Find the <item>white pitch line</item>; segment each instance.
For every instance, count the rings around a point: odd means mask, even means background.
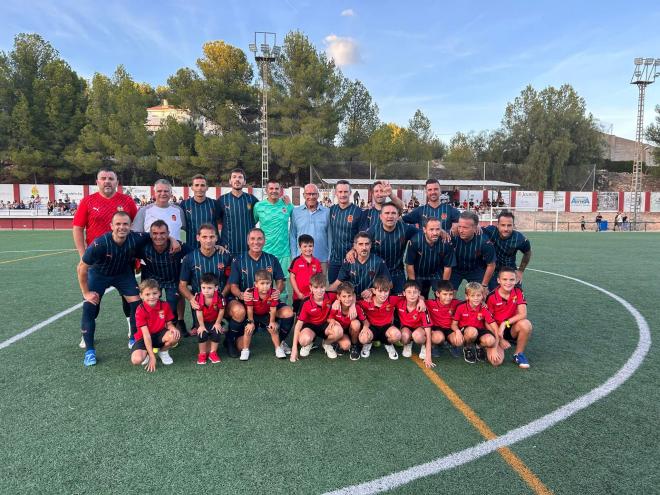
[[[621,368],[603,384],[550,413],[525,425],[512,430],[501,436],[455,453],[367,482],[328,492],[324,495],[357,494],[361,495],[372,494],[390,490],[418,479],[460,466],[489,454],[500,448],[512,445],[539,433],[551,427],[593,404],[621,386],[641,365],[649,350],[651,343],[651,337],[648,323],[635,307],[619,296],[600,287],[576,278],[544,270],[528,269],[536,272],[548,274],[574,281],[600,291],[620,303],[634,318],[639,330],[639,338],[635,351]]]
[[[61,252],[70,251],[74,251],[77,249],[37,249],[33,250],[18,250],[0,251],[0,254],[19,253],[41,252],[53,252],[57,251]]]
[[[45,320],[15,335],[4,341],[0,342],[0,350],[5,348],[41,329],[46,326],[73,312],[82,307],[83,301],[77,304],[56,314]],[[107,289],[105,294],[115,289],[112,287]]]

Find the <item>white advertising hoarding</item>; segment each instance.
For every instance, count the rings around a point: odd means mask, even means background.
[[[54,184],[55,194],[55,200],[57,201],[61,200],[66,202],[67,200],[71,201],[75,201],[76,203],[80,203],[84,196],[84,187],[81,185],[66,185]]]
[[[181,202],[184,198],[184,187],[182,186],[173,186],[172,189],[172,193],[175,198],[176,196],[176,203]]]
[[[543,211],[564,211],[565,207],[565,200],[566,192],[560,191],[544,191],[543,196]]]
[[[653,212],[660,212],[660,192],[651,192],[650,197],[650,211]]]
[[[592,206],[593,198],[591,192],[570,192],[570,212],[591,212],[593,205]]]
[[[624,192],[624,202],[623,211],[628,212],[633,212],[633,192]],[[644,192],[640,192],[638,196],[638,212],[643,212],[645,204],[645,196],[646,196]]]
[[[598,203],[597,210],[601,212],[619,212],[619,192],[598,192]]]
[[[535,211],[538,207],[538,191],[516,191],[516,209],[527,209]]]
[[[50,200],[49,195],[49,188],[47,184],[20,184],[19,188],[20,192],[20,198],[23,202],[27,204],[34,198],[38,196],[41,198],[41,204],[44,205]]]
[[[13,184],[0,184],[0,201],[8,202],[12,203],[14,199],[13,197],[14,193],[13,192]]]
[[[142,202],[148,202],[151,198],[151,186],[123,186],[123,193],[127,194],[134,198],[138,198]]]
[[[497,201],[499,197],[502,199],[506,206],[510,206],[511,203],[510,198],[510,190],[488,190],[488,196],[491,201]]]

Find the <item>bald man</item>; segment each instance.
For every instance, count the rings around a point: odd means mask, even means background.
[[[292,259],[300,255],[300,250],[298,244],[299,235],[306,234],[314,237],[314,255],[322,264],[324,272],[327,272],[327,264],[329,256],[328,228],[329,224],[329,208],[328,208],[319,203],[319,191],[316,185],[312,184],[307,184],[304,188],[304,204],[298,207],[294,208],[291,218],[290,231],[290,242]]]

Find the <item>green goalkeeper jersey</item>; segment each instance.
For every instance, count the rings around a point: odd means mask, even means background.
[[[286,258],[290,257],[289,229],[289,219],[293,208],[292,204],[285,204],[283,200],[279,199],[275,204],[270,203],[266,198],[256,204],[253,209],[255,220],[259,223],[259,227],[264,231],[266,243],[263,250],[279,258]]]

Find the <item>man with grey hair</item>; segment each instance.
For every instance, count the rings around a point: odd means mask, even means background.
[[[327,264],[329,256],[328,233],[328,227],[329,209],[319,203],[319,191],[316,185],[312,184],[307,184],[304,188],[304,196],[305,200],[304,204],[293,209],[291,217],[290,230],[290,236],[291,258],[294,259],[300,255],[300,249],[298,245],[298,239],[300,235],[305,234],[312,236],[314,240],[314,256],[321,262],[324,272],[327,272]]]
[[[479,223],[478,217],[474,212],[466,211],[461,213],[458,220],[457,235],[452,235],[451,243],[455,253],[456,265],[452,271],[450,281],[456,291],[463,280],[480,283],[486,291],[496,267],[496,255],[494,246],[487,235],[477,235],[477,230]]]
[[[159,179],[154,184],[154,190],[155,202],[145,206],[139,209],[131,228],[134,232],[149,232],[152,223],[157,220],[162,220],[167,223],[169,229],[170,235],[178,241],[181,241],[181,230],[186,228],[186,221],[184,212],[179,205],[171,203],[172,193],[172,187],[169,181],[165,179]]]

